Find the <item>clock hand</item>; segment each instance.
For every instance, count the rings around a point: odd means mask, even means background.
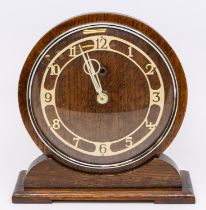
[[[102,87],[99,79],[98,73],[100,69],[100,64],[98,70],[96,73],[94,67],[92,63],[92,59],[90,59],[89,55],[87,52],[88,62],[90,67],[91,68],[87,70],[90,72],[90,76],[93,82],[93,84],[97,93],[102,93],[103,89],[102,91]],[[98,65],[100,63],[96,60],[94,61],[97,61]]]
[[[103,91],[98,75],[99,70],[100,72],[100,65],[98,61],[90,58],[88,53],[84,53],[84,51],[82,49],[81,45],[79,45],[80,50],[83,57],[85,63],[84,64],[83,68],[85,72],[85,73],[89,75],[91,79],[96,92],[98,93],[97,98],[97,102],[101,104],[104,104],[108,102],[108,96],[105,92],[104,94]],[[98,65],[98,69],[96,72],[92,63],[92,60],[96,62]],[[86,67],[88,69],[85,69],[85,65]]]
[[[90,77],[91,79],[95,89],[97,93],[101,94],[103,90],[102,89],[101,84],[99,79],[98,74],[100,67],[100,66],[99,62],[95,60],[98,63],[99,67],[98,71],[96,73],[94,67],[92,63],[92,58],[91,60],[88,53],[84,53],[84,52],[81,47],[81,45],[79,45],[80,50],[83,56],[84,62],[85,62],[84,66],[85,65],[87,69],[84,68],[86,74],[87,73]]]

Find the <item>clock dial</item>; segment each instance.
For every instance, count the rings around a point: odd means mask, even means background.
[[[184,116],[187,98],[186,83],[183,70],[177,57],[171,48],[161,36],[148,26],[136,20],[124,16],[109,14],[91,14],[69,20],[57,26],[45,35],[37,44],[31,52],[23,68],[19,84],[19,101],[21,113],[26,127],[31,136],[40,149],[47,155],[68,166],[79,170],[91,172],[106,173],[122,171],[137,167],[152,158],[162,153],[172,141],[178,131]]]
[[[100,157],[100,162],[103,156],[112,156],[123,153],[136,147],[142,143],[154,132],[160,121],[164,107],[164,98],[165,100],[164,86],[160,72],[154,62],[136,46],[132,43],[118,37],[107,35],[90,35],[85,38],[77,40],[64,48],[52,59],[46,68],[41,85],[41,106],[47,125],[55,136],[67,147],[69,147],[84,154]],[[63,64],[58,63],[59,56],[69,56]],[[113,66],[113,60],[119,61],[122,59],[126,65],[121,67],[122,63],[118,65]],[[138,60],[140,55],[142,56],[146,65],[140,66]],[[101,76],[101,66],[107,71],[106,75]],[[158,83],[158,87],[152,86],[151,80]],[[53,83],[50,88],[46,88],[49,81]],[[66,88],[67,92],[62,95],[62,90]],[[101,46],[97,44],[102,42],[106,44]],[[68,53],[75,49],[72,54]],[[84,30],[79,32],[84,34]],[[71,84],[75,82],[75,87]],[[91,41],[90,45],[86,44]],[[61,96],[61,100],[57,99]],[[91,31],[96,30],[92,28]],[[76,82],[75,79],[79,78]]]

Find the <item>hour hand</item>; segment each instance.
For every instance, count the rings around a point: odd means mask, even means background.
[[[92,59],[90,58],[88,53],[85,53],[82,49],[81,45],[79,45],[80,50],[84,60],[84,64],[83,66],[84,72],[90,76],[92,82],[96,92],[98,93],[97,98],[97,102],[101,104],[104,104],[108,102],[108,96],[107,94],[103,92],[101,84],[99,78],[98,74],[100,70],[100,64],[96,59]],[[98,67],[96,71],[92,62],[94,62],[96,63]]]

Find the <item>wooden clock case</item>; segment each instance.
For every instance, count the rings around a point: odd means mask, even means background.
[[[155,31],[144,23],[126,16],[106,13],[100,13],[85,15],[71,19],[62,23],[47,33],[35,46],[29,55],[26,61],[21,74],[19,85],[19,104],[20,110],[25,127],[38,147],[45,153],[33,162],[27,171],[21,171],[11,200],[15,203],[48,203],[61,200],[68,201],[75,200],[134,201],[152,201],[156,203],[194,203],[195,199],[190,179],[189,172],[178,170],[174,162],[168,157],[162,154],[164,150],[168,147],[176,135],[181,125],[185,113],[187,101],[187,86],[183,70],[178,58],[167,42]],[[123,172],[97,173],[91,173],[79,171],[78,168],[74,169],[64,165],[63,161],[45,146],[39,138],[31,124],[27,108],[26,93],[28,77],[33,64],[43,49],[56,37],[66,31],[74,27],[88,23],[103,22],[101,21],[121,24],[135,29],[141,32],[147,36],[160,47],[169,60],[174,69],[178,84],[179,99],[176,117],[172,127],[164,140],[155,150],[145,157],[140,166]]]

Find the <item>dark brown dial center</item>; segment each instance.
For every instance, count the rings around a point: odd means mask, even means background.
[[[88,140],[101,142],[117,140],[126,136],[136,129],[145,119],[149,105],[149,89],[147,81],[140,69],[127,58],[114,52],[104,51],[94,51],[89,52],[90,58],[96,58],[107,71],[105,75],[98,74],[102,88],[109,96],[109,101],[105,104],[99,104],[96,99],[97,94],[91,80],[90,76],[85,73],[83,69],[84,62],[81,56],[75,59],[69,64],[65,68],[61,73],[58,79],[56,89],[56,105],[59,116],[65,126],[77,135]],[[62,94],[63,89],[66,94]]]

